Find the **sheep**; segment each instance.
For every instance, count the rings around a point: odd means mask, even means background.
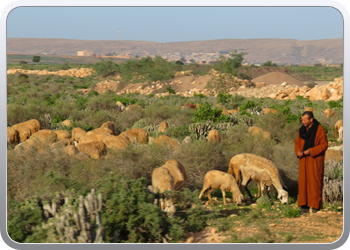
[[[25,142],[32,134],[31,130],[27,127],[23,125],[19,124],[16,124],[12,126],[12,128],[18,131],[19,137],[19,141],[21,142]]]
[[[343,141],[343,127],[340,127],[338,133],[339,131],[339,138],[337,140],[338,142]]]
[[[103,142],[103,141],[106,137],[110,136],[109,134],[101,133],[96,133],[90,134],[86,133],[86,135],[84,137],[80,138],[79,143],[87,143],[97,141]]]
[[[17,130],[12,127],[7,127],[7,143],[13,143],[17,144],[19,141],[20,140],[19,133]]]
[[[175,159],[170,159],[172,160],[168,160],[162,167],[168,169],[170,173],[173,177],[174,181],[173,188],[175,190],[183,190],[186,184],[187,176],[184,166],[178,161]]]
[[[47,129],[42,129],[44,130],[40,130],[32,135],[31,138],[34,139],[35,139],[48,142],[49,144],[50,145],[57,141],[57,133],[56,135],[55,131]]]
[[[311,107],[306,107],[305,106],[304,111],[307,111],[314,112],[314,109]]]
[[[109,135],[104,138],[103,141],[108,149],[116,150],[125,149],[128,145],[132,144],[131,143],[127,137],[121,136]]]
[[[111,130],[112,131],[112,135],[116,134],[115,133],[115,123],[111,121],[106,121],[108,122],[103,123],[100,128],[107,128]]]
[[[87,136],[95,134],[103,134],[112,135],[115,133],[112,131],[113,130],[109,128],[105,126],[106,127],[97,128],[93,130],[87,132],[85,136]]]
[[[55,130],[57,131],[53,131],[56,133],[57,137],[58,140],[67,139],[71,138],[70,137],[70,133],[66,130]]]
[[[159,126],[159,132],[164,133],[169,127],[168,123],[164,121],[160,123]]]
[[[126,131],[120,134],[120,136],[125,137],[127,137],[131,143],[136,144],[146,144],[148,143],[149,135],[147,131],[147,130],[140,128],[135,128]]]
[[[65,147],[64,150],[65,153],[70,156],[74,156],[80,153],[79,152],[79,151],[77,147],[73,145],[69,145]]]
[[[328,108],[324,110],[324,114],[326,118],[327,118],[331,117],[335,115],[335,111],[332,109]]]
[[[264,115],[271,114],[276,114],[279,112],[275,109],[269,108],[263,108],[262,110],[264,114]]]
[[[80,139],[85,136],[86,132],[86,131],[78,127],[74,127],[76,128],[73,128],[72,133],[72,141],[77,141],[78,143]]]
[[[64,139],[62,139],[56,142],[51,145],[50,146],[51,149],[54,149],[63,148],[69,145],[71,145],[71,143],[72,143],[70,139],[66,138]]]
[[[343,120],[338,120],[335,124],[335,132],[334,137],[337,138],[338,136],[338,134],[340,127],[343,127]]]
[[[76,147],[78,148],[79,152],[83,152],[88,154],[91,158],[96,159],[100,159],[102,155],[106,155],[107,153],[107,148],[105,144],[103,142],[99,141],[91,141],[93,142],[83,143],[79,143]]]
[[[162,146],[164,145],[168,147],[174,151],[178,149],[179,145],[179,142],[176,140],[164,135],[159,135],[159,136],[155,138],[154,143],[158,146]]]
[[[213,129],[209,131],[208,138],[208,142],[215,143],[219,143],[221,142],[221,138],[218,131],[219,130]]]
[[[35,119],[30,119],[30,120],[17,124],[18,125],[23,125],[29,128],[30,129],[32,134],[33,134],[39,131],[41,127],[39,121]]]
[[[63,126],[70,128],[72,125],[72,121],[67,119],[61,122],[62,127]]]
[[[153,193],[157,193],[162,194],[165,192],[174,190],[174,178],[168,169],[164,167],[158,167],[153,170],[152,175],[152,185],[151,189]],[[175,212],[175,207],[172,200],[166,196],[164,197],[166,198],[160,198],[160,208],[164,211],[168,213],[172,213]]]
[[[238,154],[231,158],[229,165],[228,174],[235,175],[235,178],[243,193],[245,188],[251,199],[253,197],[247,187],[247,186],[251,180],[258,182],[258,193],[257,197],[260,197],[260,190],[262,194],[266,187],[274,186],[278,193],[278,199],[280,199],[282,203],[288,203],[288,192],[283,189],[283,182],[279,174],[278,170],[272,162],[262,157],[253,154],[245,153],[242,154]]]
[[[211,192],[215,189],[221,189],[223,198],[224,205],[226,206],[226,195],[225,191],[233,192],[232,193],[232,202],[236,202],[237,204],[241,204],[244,197],[239,188],[235,180],[232,175],[229,174],[218,170],[210,170],[205,174],[203,187],[199,195],[200,200],[204,192],[207,192],[208,198],[211,205],[213,205],[213,202],[211,196]]]
[[[254,126],[250,126],[252,127],[249,127],[248,132],[249,134],[254,135],[262,135],[263,137],[263,138],[267,139],[271,139],[272,137],[270,133],[271,132],[266,131],[259,127]]]

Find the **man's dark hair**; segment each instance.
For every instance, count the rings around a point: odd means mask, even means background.
[[[308,115],[309,119],[311,118],[315,119],[314,118],[313,112],[309,111],[305,111],[302,115],[302,116],[307,115]]]

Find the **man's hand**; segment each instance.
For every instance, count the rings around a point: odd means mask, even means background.
[[[303,152],[305,156],[306,155],[310,155],[310,154],[309,150],[307,150]]]
[[[297,156],[300,157],[302,157],[304,153],[302,152],[304,151],[299,151],[298,153],[297,151]]]

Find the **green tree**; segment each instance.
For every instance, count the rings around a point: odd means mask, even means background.
[[[106,76],[112,75],[119,71],[119,65],[110,60],[103,60],[102,58],[102,60],[94,65],[93,68],[98,75],[102,75],[104,77],[108,77]]]
[[[41,59],[40,56],[33,56],[32,61],[35,62],[40,62]]]
[[[238,71],[238,68],[242,66],[242,62],[244,61],[244,55],[246,55],[247,54],[243,52],[239,53],[237,53],[236,49],[233,53],[232,51],[228,57],[222,56],[221,56],[217,65],[216,69],[224,73],[228,73],[231,74],[236,75]]]

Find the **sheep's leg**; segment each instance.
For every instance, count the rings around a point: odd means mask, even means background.
[[[242,189],[243,187],[242,192],[244,188],[244,191],[245,189],[248,194],[251,200],[252,198],[253,200],[253,197],[251,193],[248,189],[248,187],[247,187],[251,180],[249,179],[243,179],[242,182]]]
[[[262,193],[261,189],[262,190],[260,182],[257,183],[258,187],[258,193],[254,196],[257,198],[261,197],[261,191]]]
[[[239,173],[240,172],[239,169],[234,169],[234,172],[233,170],[235,177],[236,182],[238,186],[239,188],[241,184]]]
[[[211,205],[215,205],[214,204],[211,197],[211,192],[215,189],[210,189],[207,193],[209,201]]]
[[[224,189],[221,189],[223,198],[224,206],[226,206],[226,193]]]
[[[199,198],[200,200],[203,194],[209,187],[208,186],[204,186],[201,191],[199,195]]]

